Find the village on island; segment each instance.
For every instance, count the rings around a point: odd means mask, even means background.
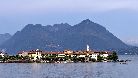
[[[0,63],[70,63],[85,62],[116,62],[118,58],[117,53],[113,51],[114,52],[108,51],[96,51],[90,50],[89,45],[87,45],[87,49],[83,51],[82,50],[80,51],[65,50],[61,52],[51,52],[43,51],[38,49],[29,51],[22,51],[17,53],[19,54],[15,55],[8,55],[7,53],[3,52],[0,53]]]

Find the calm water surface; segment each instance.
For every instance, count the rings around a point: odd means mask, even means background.
[[[128,63],[128,64],[110,63],[76,63],[58,64],[45,64],[47,63],[41,64],[34,63],[26,64],[22,64],[16,63],[10,64],[0,64],[0,78],[138,78],[138,56],[120,56],[120,59],[129,59],[133,61],[129,62]]]

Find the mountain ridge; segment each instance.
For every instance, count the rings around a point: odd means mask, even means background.
[[[25,26],[22,30],[15,33],[12,38],[11,38],[3,44],[0,47],[1,49],[5,48],[9,53],[15,53],[19,51],[24,50],[36,49],[38,48],[43,50],[54,51],[61,51],[65,49],[78,50],[83,50],[85,49],[87,44],[91,46],[91,49],[101,50],[112,49],[127,48],[128,46],[115,36],[106,29],[106,28],[99,24],[93,22],[88,19],[81,21],[80,23],[73,26],[69,25],[68,23],[54,24],[53,26],[51,25],[43,26],[40,24],[32,25],[34,24],[29,24]]]
[[[6,33],[4,34],[0,34],[0,45],[6,41],[6,40],[10,39],[12,35],[8,34],[10,33]]]

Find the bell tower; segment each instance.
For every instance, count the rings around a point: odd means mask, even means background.
[[[87,51],[90,51],[90,48],[88,44],[87,47]]]

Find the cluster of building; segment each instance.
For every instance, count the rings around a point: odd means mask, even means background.
[[[82,61],[84,62],[88,62],[92,60],[98,61],[99,60],[99,56],[102,57],[102,61],[109,61],[108,58],[108,56],[113,54],[113,52],[105,51],[98,51],[90,50],[89,45],[87,45],[87,49],[82,51],[82,50],[79,51],[65,50],[61,52],[62,51],[58,52],[51,52],[53,51],[49,52],[43,51],[38,49],[29,51],[25,51],[17,52],[19,53],[15,56],[12,56],[7,59],[9,61],[6,61],[7,62],[26,62],[26,60],[28,60],[32,62],[41,61],[39,62],[43,61],[48,62],[48,61],[52,61],[57,62],[57,61],[62,62],[60,61],[69,62],[74,62],[76,60],[82,62]],[[2,52],[0,52],[0,62],[5,62],[5,60],[6,59],[2,59],[5,58],[7,56],[10,56],[6,53]],[[15,57],[18,56],[20,57]],[[14,58],[16,59],[13,59]]]
[[[28,56],[32,60],[36,61],[36,60],[48,57],[59,58],[66,58],[64,57],[75,58],[73,57],[78,58],[85,58],[85,61],[90,61],[88,60],[93,59],[97,61],[98,60],[98,56],[100,56],[104,58],[104,60],[107,60],[107,57],[110,55],[112,55],[112,52],[106,51],[96,51],[90,50],[88,44],[87,46],[87,50],[81,51],[75,51],[69,50],[65,50],[62,52],[48,52],[42,51],[38,49],[37,50],[25,51],[19,52],[18,55],[22,57]]]

